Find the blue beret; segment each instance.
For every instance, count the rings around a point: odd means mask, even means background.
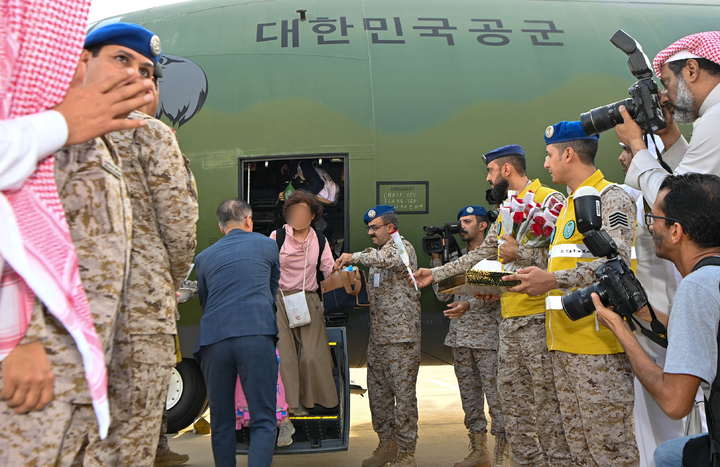
[[[510,156],[519,156],[524,158],[525,154],[523,148],[518,145],[508,145],[499,148],[488,153],[483,156],[483,161],[487,164],[492,161],[498,158]]]
[[[159,37],[152,32],[143,27],[136,24],[118,22],[101,27],[93,31],[87,35],[84,47],[86,49],[98,45],[117,45],[129,48],[141,54],[150,59],[157,64],[161,56],[161,43]]]
[[[545,131],[545,139],[546,145],[571,141],[582,140],[599,140],[599,134],[588,136],[583,129],[581,123],[578,121],[566,122],[568,121],[563,121],[548,127]]]
[[[390,213],[394,213],[395,211],[394,207],[389,205],[378,205],[371,209],[367,212],[364,217],[364,222],[367,224],[374,219],[380,216]]]
[[[467,206],[460,210],[457,217],[457,221],[461,219],[459,218],[471,215],[480,216],[487,216],[487,212],[485,208],[481,206],[474,206],[470,205],[472,206]]]

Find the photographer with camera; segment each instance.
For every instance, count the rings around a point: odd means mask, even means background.
[[[637,260],[636,277],[643,286],[648,297],[648,301],[657,309],[669,312],[681,276],[673,264],[656,256],[654,240],[644,218],[649,209],[640,192],[626,185],[621,185],[626,192],[636,200],[637,216],[636,243]],[[685,435],[685,423],[681,420],[672,420],[662,410],[636,377],[634,381],[635,393],[634,419],[635,423],[635,435],[639,450],[641,466],[654,467],[653,454],[658,445],[665,441]],[[666,349],[657,344],[647,337],[639,333],[638,340],[652,360],[662,368],[665,362]],[[632,159],[632,154],[629,148],[621,144],[623,150],[619,158],[623,171],[627,173],[629,163]]]
[[[654,204],[661,183],[670,173],[681,174],[694,172],[720,174],[720,134],[717,130],[720,123],[720,31],[710,31],[691,35],[681,39],[659,53],[654,60],[654,69],[666,91],[660,96],[668,126],[653,132],[660,137],[666,149],[659,161],[648,150],[643,138],[645,131],[633,120],[624,107],[619,109],[625,123],[616,125],[615,130],[618,139],[632,151],[633,157],[626,178],[627,184],[642,191],[649,204]],[[689,124],[697,121],[691,140],[687,143],[676,123]]]
[[[498,390],[500,394],[507,438],[510,444],[513,465],[552,466],[574,465],[563,427],[550,354],[546,345],[545,297],[532,297],[522,293],[507,292],[501,296],[501,311],[503,318],[499,330],[498,359]],[[548,248],[531,248],[519,245],[512,235],[503,235],[502,219],[498,218],[497,222],[490,228],[481,246],[469,252],[456,261],[431,269],[419,269],[415,275],[418,285],[423,287],[458,274],[463,274],[483,259],[499,259],[505,263],[515,262],[519,267],[537,266],[545,270],[547,264]],[[530,180],[526,173],[525,153],[519,145],[509,145],[497,149],[482,156],[488,171],[487,181],[493,185],[489,195],[497,204],[506,199],[508,190],[517,191],[521,199],[531,190],[535,195],[533,200],[544,207],[552,198],[564,201],[562,194],[541,184],[538,179]]]
[[[501,404],[497,386],[497,354],[499,325],[502,319],[499,302],[478,299],[471,295],[451,295],[440,293],[435,283],[433,287],[437,298],[442,302],[451,302],[444,314],[451,319],[445,345],[452,348],[454,366],[465,416],[465,425],[469,432],[471,451],[463,461],[455,463],[453,467],[473,467],[487,465],[491,460],[487,443],[487,420],[485,415],[484,404],[486,397],[492,421],[491,432],[495,439],[494,466],[505,466],[509,456],[509,447],[505,434]],[[460,227],[459,235],[468,245],[459,253],[463,255],[482,245],[490,222],[486,208],[479,206],[465,206],[457,215]],[[433,253],[431,263],[433,267],[442,265],[442,253]],[[458,259],[457,254],[451,257],[452,262]]]
[[[545,130],[547,156],[545,164],[556,184],[566,184],[572,194],[562,210],[552,236],[547,270],[535,267],[518,270],[519,275],[505,276],[505,280],[519,280],[522,284],[508,290],[535,296],[550,293],[546,301],[548,326],[547,345],[552,357],[556,387],[567,441],[577,464],[588,466],[638,465],[639,455],[633,432],[633,414],[634,396],[632,370],[621,345],[610,331],[598,326],[592,315],[573,321],[564,313],[561,298],[563,294],[575,288],[587,286],[596,282],[595,272],[608,260],[594,254],[585,246],[573,200],[577,191],[587,187],[599,191],[597,212],[602,202],[602,227],[616,244],[619,256],[629,266],[635,233],[636,206],[629,195],[619,186],[605,180],[603,174],[593,166],[600,136],[586,134],[580,122],[559,122]]]
[[[646,217],[654,238],[657,256],[673,262],[684,278],[678,287],[669,320],[668,334],[669,342],[664,369],[653,362],[621,316],[604,306],[596,294],[592,297],[599,321],[613,332],[625,350],[636,376],[666,414],[673,419],[680,419],[690,413],[699,386],[703,388],[707,402],[706,410],[710,434],[716,444],[720,439],[720,421],[715,414],[720,413],[720,383],[717,379],[718,351],[718,326],[720,319],[720,219],[720,178],[714,175],[693,173],[666,177],[661,184],[655,205]],[[719,466],[717,443],[712,450],[716,457],[711,464],[711,439],[707,434],[699,437],[685,437],[665,442],[658,447],[654,456],[657,467],[676,466]]]

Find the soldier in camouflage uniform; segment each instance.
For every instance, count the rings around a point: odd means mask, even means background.
[[[159,438],[156,452],[155,467],[170,467],[182,465],[191,460],[187,454],[180,454],[175,452],[170,449],[167,436],[168,423],[167,416],[166,402],[164,399],[161,403],[163,411]],[[154,81],[155,87],[152,91],[153,93],[153,100],[145,106],[137,110],[149,116],[156,115],[159,104],[159,82],[158,78],[162,76],[162,67],[156,64],[156,72]],[[183,155],[183,160],[188,168],[189,174],[193,178],[192,183],[192,191],[196,194],[197,190],[192,173],[189,168],[190,161]],[[179,350],[177,335],[175,337],[175,346],[177,363],[181,362],[181,356]],[[196,281],[194,281],[194,294],[190,298],[197,298],[197,288]],[[186,287],[191,281],[184,280],[180,288]],[[172,129],[174,135],[177,140],[177,133]],[[178,312],[175,319],[180,319]]]
[[[182,154],[173,131],[160,121],[140,112],[132,112],[129,119],[147,119],[147,125],[137,129],[109,134],[120,156],[133,210],[132,243],[129,278],[123,299],[115,338],[113,359],[109,369],[109,395],[112,423],[106,440],[93,439],[86,449],[86,456],[101,458],[120,465],[151,466],[155,463],[159,434],[157,428],[161,423],[172,369],[176,362],[175,336],[176,332],[176,293],[190,269],[196,244],[195,227],[198,217],[197,195],[188,160]]]
[[[102,137],[85,143],[62,149],[55,154],[55,179],[78,258],[81,278],[86,293],[97,332],[103,346],[105,362],[111,361],[113,336],[125,280],[130,251],[132,211],[120,167],[120,160],[111,143]],[[2,425],[1,436],[7,436],[11,443],[22,445],[12,447],[9,452],[20,452],[21,459],[5,459],[14,465],[55,465],[59,455],[72,449],[79,450],[81,445],[71,446],[76,439],[85,439],[90,431],[97,435],[98,429],[89,390],[84,375],[82,359],[74,340],[61,323],[40,303],[36,301],[25,339],[41,341],[53,369],[54,379],[54,399],[43,411],[29,413],[24,417],[12,417],[9,409],[0,414]],[[68,462],[59,465],[69,465],[75,454],[70,452]],[[61,433],[62,444],[52,442]]]
[[[165,127],[150,121],[140,132],[129,131],[131,143],[122,140],[126,160],[122,161],[108,138],[114,159],[106,161],[102,154],[86,162],[95,171],[107,172],[121,184],[120,193],[98,191],[112,185],[105,180],[85,174],[74,184],[61,178],[84,159],[67,157],[62,150],[56,157],[56,178],[72,233],[78,226],[99,229],[114,241],[88,255],[83,254],[78,240],[73,236],[80,259],[80,271],[91,270],[103,280],[83,277],[97,329],[103,343],[109,368],[108,391],[112,423],[108,437],[101,442],[91,409],[77,412],[67,430],[60,455],[60,465],[150,465],[154,463],[158,432],[168,378],[160,373],[158,361],[166,374],[174,363],[175,292],[187,271],[194,247],[194,223],[197,215],[195,200],[186,194],[194,189],[172,133]],[[159,53],[159,38],[138,25],[123,25],[101,28],[88,35],[81,60],[87,61],[88,76],[97,78],[110,71],[108,62],[137,67],[143,76],[152,76]],[[101,217],[97,223],[83,216],[91,210],[81,204],[95,205],[102,198],[123,203],[126,222],[121,229]],[[124,431],[126,426],[137,425],[136,414],[151,424],[144,430]],[[112,306],[97,310],[92,305],[112,299]],[[128,145],[136,156],[135,166],[128,165]],[[124,240],[122,253],[115,245],[120,231]],[[123,271],[110,268],[105,264],[120,261]],[[130,272],[130,241],[132,241],[133,267]],[[129,444],[136,457],[126,458]],[[158,200],[166,200],[161,209],[154,205]],[[156,421],[151,419],[153,411],[159,411]],[[171,206],[174,202],[190,204],[186,206]],[[177,222],[186,222],[179,232]],[[132,204],[127,191],[133,192]],[[125,60],[113,60],[116,55]],[[125,182],[134,184],[131,190]],[[83,237],[93,237],[89,231]],[[149,437],[151,447],[145,446]]]
[[[445,345],[452,347],[454,366],[465,416],[465,425],[469,432],[471,451],[463,461],[455,463],[453,467],[472,467],[488,465],[491,460],[487,443],[487,422],[484,406],[486,396],[492,421],[491,432],[496,441],[495,465],[504,465],[509,455],[497,382],[497,356],[499,324],[502,320],[500,301],[485,301],[470,295],[451,295],[438,293],[438,287],[435,283],[433,287],[438,299],[443,302],[451,302],[444,314],[451,319]],[[462,251],[463,255],[482,244],[489,222],[486,210],[480,206],[467,206],[460,211],[457,217],[463,227],[460,233],[461,238],[469,243]],[[439,254],[434,253],[430,264],[434,267],[443,265]],[[452,260],[457,260],[457,256],[453,255]]]
[[[412,467],[417,465],[414,456],[417,441],[418,417],[416,386],[421,357],[421,309],[419,301],[420,295],[408,281],[406,267],[402,260],[401,251],[391,237],[391,232],[398,229],[398,219],[393,207],[382,205],[368,211],[364,218],[368,232],[378,249],[370,248],[354,254],[344,253],[336,262],[336,270],[350,264],[360,264],[370,267],[368,283],[370,299],[370,335],[368,347],[367,375],[369,399],[373,428],[379,436],[380,444],[371,457],[363,461],[363,467],[379,467],[391,462],[391,467]],[[417,268],[417,257],[413,247],[407,240],[402,239],[412,269]]]
[[[633,431],[634,384],[632,370],[624,350],[611,331],[597,323],[594,313],[576,321],[571,321],[562,309],[561,296],[571,290],[598,282],[594,273],[607,259],[594,257],[583,243],[583,235],[578,231],[572,194],[560,213],[552,239],[547,271],[535,267],[521,270],[522,275],[512,276],[523,283],[511,290],[532,295],[547,293],[548,348],[551,352],[557,389],[566,437],[576,464],[583,466],[638,466],[639,454]],[[631,266],[635,231],[636,204],[620,186],[608,182],[594,165],[599,135],[587,136],[579,122],[562,122],[547,128],[545,135],[548,156],[545,163],[555,183],[567,185],[571,193],[586,187],[593,188],[600,193],[602,208],[602,227],[616,243],[622,260]]]
[[[501,398],[506,435],[510,445],[513,465],[552,466],[565,466],[574,465],[563,427],[551,356],[546,347],[545,299],[510,292],[502,295],[501,302],[503,319],[499,329],[498,366],[498,388]],[[500,218],[488,231],[482,245],[454,262],[430,270],[422,269],[416,273],[419,283],[424,286],[465,272],[483,259],[500,259],[506,263],[514,261],[518,267],[547,266],[548,248],[532,248],[517,244],[511,235],[502,235]],[[489,172],[487,179],[498,192],[500,198],[504,198],[508,189],[518,192],[521,199],[529,191],[535,193],[534,201],[542,205],[551,199],[564,200],[561,194],[544,186],[537,180],[531,180],[526,176],[524,152],[520,146],[509,145],[485,154],[484,158]]]

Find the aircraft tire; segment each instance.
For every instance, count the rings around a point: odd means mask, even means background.
[[[184,358],[174,369],[167,398],[168,433],[175,433],[189,426],[206,410],[208,403],[206,386],[200,366],[193,358]]]

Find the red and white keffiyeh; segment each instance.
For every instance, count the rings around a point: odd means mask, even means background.
[[[47,157],[19,190],[0,192],[0,207],[13,214],[0,222],[0,254],[7,264],[0,271],[2,275],[0,286],[0,360],[7,356],[26,334],[35,294],[60,321],[73,337],[82,356],[85,372],[102,438],[106,436],[109,423],[106,368],[101,343],[95,331],[92,315],[79,275],[78,262],[54,179],[54,157]],[[59,104],[63,99],[73,78],[85,37],[85,28],[91,0],[0,0],[0,119],[9,119],[44,111]]]
[[[710,31],[698,33],[684,37],[660,52],[654,59],[653,64],[657,77],[661,79],[661,71],[662,67],[666,62],[690,58],[704,58],[716,63],[720,64],[720,31]]]

